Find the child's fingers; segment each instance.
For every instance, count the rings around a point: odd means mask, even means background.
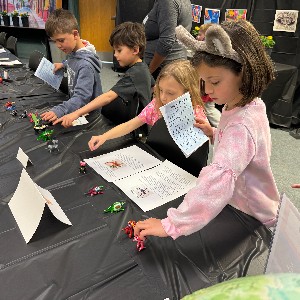
[[[197,124],[206,124],[207,122],[207,121],[201,118],[195,117],[195,120]]]
[[[72,126],[72,121],[67,118],[63,118],[65,119],[62,121],[62,126],[66,128]]]
[[[56,119],[53,123],[53,125],[55,125],[63,121],[63,117]]]
[[[149,224],[148,226],[147,222],[143,221],[138,221],[135,226],[134,229],[134,236],[138,236],[144,241],[146,236],[150,234],[148,232],[149,230]]]
[[[294,184],[290,186],[293,188],[300,188],[300,184]]]
[[[97,146],[98,142],[98,138],[94,136],[93,136],[88,143],[88,145],[91,151],[92,151],[96,150],[99,146],[98,144]]]

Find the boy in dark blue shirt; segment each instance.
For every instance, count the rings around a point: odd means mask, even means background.
[[[112,33],[110,37],[110,43],[114,49],[114,54],[121,67],[129,67],[123,77],[108,92],[104,93],[83,107],[55,121],[54,125],[60,122],[65,127],[71,126],[73,121],[79,117],[94,110],[103,106],[102,113],[105,116],[117,125],[127,121],[134,117],[151,101],[152,91],[154,84],[154,80],[150,73],[147,65],[142,60],[146,41],[144,29],[142,24],[130,22],[124,22],[117,26]]]
[[[70,99],[54,107],[48,112],[46,112],[41,115],[42,119],[52,122],[63,116],[72,112],[87,104],[96,97],[102,94],[102,87],[100,77],[101,63],[93,45],[88,42],[81,39],[79,35],[77,20],[71,12],[61,9],[57,9],[51,13],[45,25],[45,29],[48,35],[60,50],[67,54],[67,60],[62,63],[54,63],[55,67],[54,72],[62,68],[66,68],[68,76],[68,87]]]

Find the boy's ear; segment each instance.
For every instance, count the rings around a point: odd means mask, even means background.
[[[76,30],[74,30],[73,33],[75,38],[79,37],[79,32]]]
[[[133,48],[134,52],[133,53],[137,55],[140,51],[139,50],[139,46],[134,46]]]

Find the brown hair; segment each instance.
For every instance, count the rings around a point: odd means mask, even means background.
[[[48,36],[51,37],[56,34],[62,34],[69,33],[71,34],[73,30],[75,30],[79,31],[79,28],[78,23],[75,17],[70,11],[62,9],[55,9],[50,15],[45,24],[45,29]]]
[[[156,111],[160,113],[159,108],[163,105],[160,99],[159,83],[162,78],[168,77],[172,77],[180,84],[184,87],[185,92],[189,92],[190,94],[193,107],[197,105],[204,107],[204,105],[200,95],[199,88],[199,77],[195,69],[188,60],[175,60],[164,67],[160,72],[156,81],[155,90],[154,90],[156,101]]]
[[[202,24],[199,28],[199,33],[200,31],[204,33],[205,33],[208,28],[214,24],[212,23],[205,23],[207,24]]]
[[[142,58],[145,50],[146,40],[145,34],[144,27],[142,24],[138,23],[128,22],[124,22],[115,27],[112,33],[111,34],[109,41],[111,46],[113,47],[120,46],[124,45],[130,48],[139,47],[139,57]]]
[[[201,51],[196,51],[191,63],[195,66],[199,66],[202,62],[211,67],[223,67],[228,69],[237,75],[242,71],[242,84],[240,88],[240,91],[243,96],[242,100],[236,106],[243,106],[252,101],[255,97],[259,97],[267,86],[275,77],[275,72],[274,65],[270,58],[267,54],[261,41],[259,34],[250,22],[243,20],[236,21],[225,21],[220,25],[227,33],[229,36],[232,44],[232,48],[237,52],[241,60],[241,64],[229,58],[211,54]],[[201,80],[200,84],[201,94],[205,94],[205,83]]]

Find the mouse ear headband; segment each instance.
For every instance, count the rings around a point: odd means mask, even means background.
[[[241,64],[241,59],[237,52],[233,49],[229,35],[226,32],[220,25],[213,25],[208,28],[205,35],[205,41],[199,41],[194,38],[182,25],[176,27],[175,31],[177,39],[187,48],[191,50],[198,51],[203,51],[211,54],[229,58]]]

